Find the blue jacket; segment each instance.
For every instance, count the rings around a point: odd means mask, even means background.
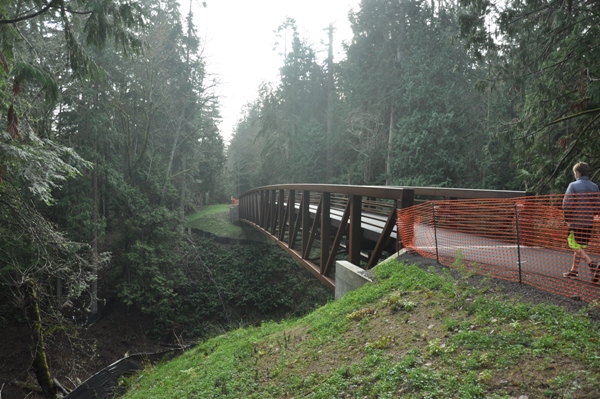
[[[569,229],[578,228],[592,228],[594,215],[599,213],[600,209],[600,196],[589,193],[597,193],[600,191],[597,185],[590,180],[588,176],[581,176],[574,182],[570,183],[566,191],[563,201],[563,213],[568,225]]]

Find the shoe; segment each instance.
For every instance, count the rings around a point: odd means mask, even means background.
[[[570,271],[566,273],[563,273],[563,277],[568,278],[577,278],[578,276],[578,272],[572,271]]]

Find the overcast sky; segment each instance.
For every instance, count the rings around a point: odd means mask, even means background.
[[[283,64],[281,57],[273,48],[277,40],[275,31],[287,17],[295,19],[300,35],[312,43],[322,59],[326,57],[327,28],[331,22],[336,30],[334,34],[334,58],[338,62],[342,55],[341,41],[350,41],[351,32],[347,16],[350,9],[357,10],[360,0],[206,0],[206,8],[201,8],[199,0],[193,0],[195,24],[199,35],[204,44],[204,55],[209,73],[217,76],[220,83],[216,92],[220,98],[222,121],[220,129],[226,143],[230,139],[237,121],[245,104],[253,101],[256,97],[258,86],[264,81],[273,82],[277,80],[278,70]],[[190,3],[182,1],[182,12],[186,14]]]

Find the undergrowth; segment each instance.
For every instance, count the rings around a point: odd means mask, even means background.
[[[332,292],[320,284],[316,284],[312,275],[273,243],[228,240],[226,244],[221,244],[216,240],[191,231],[177,248],[157,249],[146,246],[140,247],[136,272],[142,284],[125,283],[127,279],[119,279],[121,289],[120,296],[126,304],[138,306],[144,314],[153,316],[153,328],[145,332],[164,340],[203,339],[246,325],[260,323],[260,320],[276,320],[303,315],[332,298]],[[231,223],[229,217],[229,204],[206,207],[188,218],[188,224],[220,236],[236,236],[226,232],[243,230]]]
[[[145,371],[123,382],[124,398],[354,398],[510,398],[525,395],[531,398],[600,398],[600,336],[598,325],[588,317],[586,310],[573,314],[557,306],[525,304],[495,292],[484,282],[477,286],[466,284],[467,269],[463,269],[457,279],[447,272],[441,274],[390,260],[375,268],[376,281],[322,307],[302,318],[279,323],[267,322],[258,327],[239,329],[202,343],[176,360],[156,366],[148,366]]]

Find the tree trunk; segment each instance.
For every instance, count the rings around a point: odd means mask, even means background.
[[[327,139],[326,146],[327,144],[326,155],[326,182],[331,184],[332,174],[332,169],[331,165],[332,161],[332,148],[333,112],[332,108],[333,104],[334,83],[333,70],[333,26],[331,23],[328,29],[329,42],[328,51],[328,58],[327,62],[328,66],[327,105]]]
[[[171,177],[171,171],[172,169],[176,151],[179,144],[179,139],[181,132],[183,129],[183,124],[185,116],[183,107],[182,107],[176,126],[174,129],[173,142],[171,149],[170,154],[165,173],[165,179],[161,193],[161,203],[164,204],[164,196],[166,188]]]
[[[181,227],[185,225],[185,214],[186,192],[186,173],[183,173],[181,177],[182,184],[181,185],[180,207],[179,214]],[[186,161],[185,157],[182,157],[182,170],[186,171]]]
[[[392,150],[393,144],[393,135],[394,113],[393,103],[390,110],[389,132],[388,139],[388,143],[386,165],[386,185],[390,186],[391,182],[391,166],[390,168]]]
[[[99,200],[98,179],[98,170],[99,164],[98,159],[99,155],[98,140],[98,133],[94,137],[94,158],[95,156],[94,168],[92,174],[92,191],[93,199],[92,222],[92,257],[93,279],[91,283],[91,317],[95,317],[98,312],[98,241]],[[98,89],[95,98],[95,108],[98,108],[99,98]]]
[[[99,205],[98,192],[98,162],[95,162],[93,174],[93,203],[92,222],[93,230],[92,245],[93,279],[91,283],[91,316],[95,317],[98,312],[98,225],[99,213],[98,209]]]
[[[57,389],[51,377],[46,355],[45,350],[44,339],[41,316],[39,306],[39,301],[34,283],[30,281],[26,285],[27,310],[31,325],[33,338],[33,344],[35,347],[35,353],[32,365],[34,371],[38,382],[46,398],[53,399],[57,399]]]

